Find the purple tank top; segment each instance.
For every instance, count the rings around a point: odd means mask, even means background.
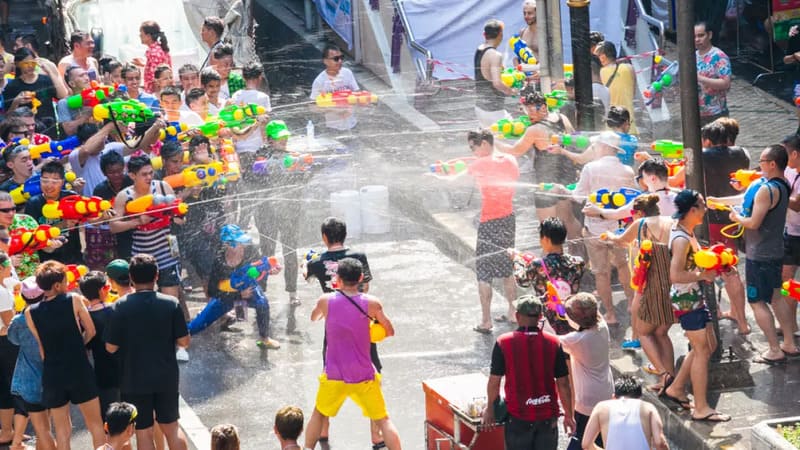
[[[371,362],[370,353],[369,319],[354,305],[340,293],[336,292],[333,297],[328,300],[328,312],[325,325],[327,344],[325,367],[325,372],[329,380],[339,380],[349,383],[357,383],[372,380],[375,374],[375,369]],[[350,298],[366,312],[368,308],[368,301],[360,294]]]

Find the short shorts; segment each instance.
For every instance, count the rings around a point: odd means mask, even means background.
[[[180,273],[180,265],[177,264],[170,267],[159,270],[158,278],[157,283],[159,287],[170,287],[179,286],[181,282]]]
[[[627,267],[627,260],[628,252],[626,248],[618,247],[612,244],[597,239],[593,239],[584,232],[584,236],[591,238],[584,241],[590,264],[591,272],[596,275],[601,274],[610,274],[612,266],[619,268],[623,267]]]
[[[374,379],[358,383],[348,383],[338,380],[328,380],[325,374],[319,376],[320,384],[316,399],[315,407],[326,417],[334,417],[337,413],[347,398],[351,398],[361,409],[364,416],[372,420],[380,420],[388,416],[380,383],[381,375],[376,373]]]
[[[793,236],[784,234],[784,249],[783,266],[800,266],[800,236]]]
[[[154,423],[154,412],[156,421],[161,424],[167,424],[175,422],[180,418],[179,411],[179,396],[178,392],[156,392],[158,393],[138,394],[130,394],[122,393],[121,397],[122,401],[130,403],[134,405],[138,412],[135,429],[140,430],[146,429],[152,427]]]
[[[745,267],[746,283],[746,295],[749,303],[764,302],[768,304],[771,302],[775,289],[779,289],[782,284],[782,273],[783,259],[778,259],[763,261],[758,261],[746,259]]]
[[[478,282],[489,282],[496,278],[505,278],[513,275],[513,262],[507,253],[507,249],[515,247],[515,214],[510,215],[502,218],[481,222],[478,227],[476,249],[476,271]]]
[[[81,404],[98,397],[98,393],[93,379],[89,380],[85,380],[78,386],[43,386],[42,397],[42,406],[49,409],[58,408],[71,403],[77,405]]]
[[[704,329],[708,323],[712,320],[710,312],[706,306],[702,306],[702,307],[695,309],[680,316],[679,319],[681,326],[684,331],[695,331]]]

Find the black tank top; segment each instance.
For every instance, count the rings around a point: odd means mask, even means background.
[[[554,154],[549,152],[544,149],[538,150],[533,146],[530,152],[536,152],[533,156],[534,164],[534,181],[540,183],[550,183],[555,182],[566,185],[577,181],[577,170],[575,165],[570,159],[563,155]],[[555,123],[545,120],[539,122],[533,125],[545,127],[552,134],[559,134],[564,133],[565,129],[563,122],[563,118],[559,117],[559,121]]]
[[[51,300],[40,302],[30,307],[31,316],[36,327],[44,352],[42,385],[46,388],[80,386],[87,382],[94,383],[94,374],[88,359],[82,336],[77,323],[73,309],[72,296],[65,294],[60,294]]]
[[[494,49],[494,47],[489,46],[482,49],[477,49],[474,57],[475,75],[476,106],[486,111],[497,111],[504,110],[505,94],[495,88],[490,80],[488,80],[481,74],[481,61],[486,51],[490,49]]]

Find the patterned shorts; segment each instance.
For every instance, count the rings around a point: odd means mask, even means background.
[[[489,282],[495,278],[505,278],[513,275],[513,262],[505,250],[515,247],[515,214],[511,215],[498,219],[481,222],[478,227],[476,250],[476,272],[478,281]]]

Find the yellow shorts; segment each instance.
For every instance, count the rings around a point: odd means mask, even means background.
[[[348,396],[361,408],[364,416],[372,420],[385,419],[388,415],[380,384],[380,374],[376,374],[374,380],[351,384],[338,380],[328,380],[325,374],[319,376],[320,384],[316,399],[316,408],[326,417],[335,417]]]

